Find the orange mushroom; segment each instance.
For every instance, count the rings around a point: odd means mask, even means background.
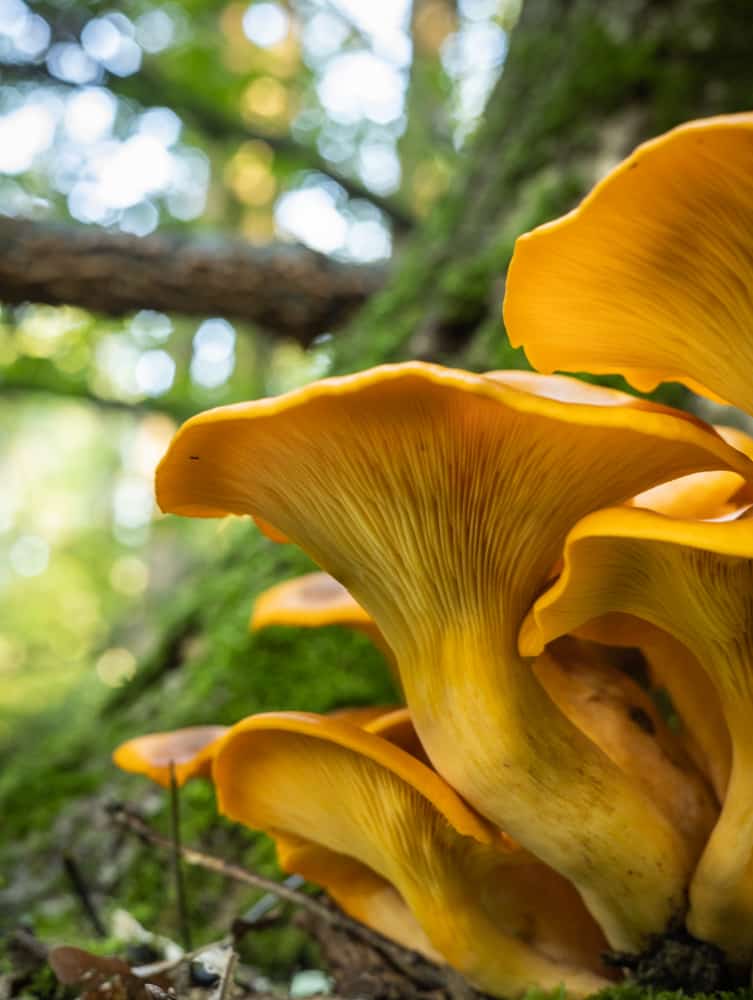
[[[266,590],[256,599],[250,622],[250,628],[255,631],[274,625],[283,625],[301,627],[320,627],[330,625],[339,625],[357,630],[367,635],[392,665],[392,655],[373,619],[353,598],[343,585],[327,573],[313,572],[278,584]]]
[[[753,486],[736,472],[722,471],[710,471],[691,474],[654,487],[631,499],[631,505],[645,508],[674,517],[693,519],[706,519],[726,515],[753,500]],[[715,430],[726,442],[753,459],[753,440],[744,432],[736,428],[724,426],[715,426]]]
[[[718,816],[718,804],[710,787],[686,751],[680,738],[670,731],[648,695],[636,682],[609,663],[602,647],[565,635],[543,650],[533,663],[533,670],[549,695],[565,715],[602,750],[623,772],[631,777],[680,832],[697,859]]]
[[[210,778],[215,754],[229,727],[220,725],[206,725],[141,735],[119,745],[113,753],[113,761],[121,770],[146,776],[163,787],[171,787],[171,764],[174,771],[176,784],[180,787],[188,781],[199,777]],[[391,720],[397,714],[394,706],[357,706],[335,709],[328,715],[363,728],[384,718]],[[395,721],[396,741],[410,743],[411,722],[399,716]]]
[[[730,402],[753,414],[753,300],[749,294],[753,281],[753,113],[742,113],[688,122],[638,147],[626,160],[597,185],[576,210],[519,238],[507,276],[504,317],[511,344],[524,347],[531,364],[544,373],[557,370],[623,374],[638,390],[649,392],[664,380],[679,381],[704,394]]]
[[[614,646],[638,647],[645,658],[653,688],[666,690],[681,724],[680,739],[698,768],[707,778],[719,802],[724,800],[731,763],[731,744],[719,697],[713,683],[689,648],[667,632],[633,616],[616,613],[605,615],[587,623],[575,630],[575,635]]]
[[[220,741],[228,730],[227,726],[210,725],[184,728],[173,731],[148,734],[134,738],[120,745],[113,753],[113,761],[122,770],[145,775],[163,787],[169,787],[171,783],[171,764],[173,765],[176,783],[181,786],[194,777],[210,777],[213,758]]]
[[[620,767],[637,781],[699,851],[716,817],[716,800],[686,753],[681,740],[669,731],[648,697],[635,683],[612,667],[602,653],[604,646],[572,640],[560,642],[555,650],[546,650],[532,666],[544,689],[565,715]],[[340,584],[325,573],[312,573],[274,587],[262,594],[255,607],[252,623],[316,625],[353,622],[366,633],[379,633],[375,623]],[[388,713],[377,709],[374,724],[365,725],[368,730],[384,736],[429,764],[407,708]],[[704,690],[706,715],[714,691]]]
[[[591,402],[564,402],[556,397],[573,381],[564,378],[523,388],[435,366],[411,363],[323,381],[279,398],[222,408],[194,417],[179,431],[157,472],[157,496],[162,510],[203,517],[250,513],[274,525],[342,583],[375,621],[396,657],[408,706],[421,741],[438,772],[476,808],[575,884],[615,947],[637,948],[683,910],[685,885],[695,856],[682,837],[646,794],[554,706],[517,650],[517,636],[523,617],[546,580],[569,527],[589,511],[629,497],[661,481],[704,469],[731,469],[749,478],[752,464],[699,421],[663,407],[611,401],[608,390],[593,390]]]

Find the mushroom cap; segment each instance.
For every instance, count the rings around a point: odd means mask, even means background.
[[[370,705],[366,706],[351,706],[334,709],[326,713],[327,717],[344,721],[362,728],[370,729],[371,725],[378,723],[380,719],[391,716],[397,710],[397,706],[391,705],[385,706],[381,705],[377,706]]]
[[[280,583],[263,592],[256,600],[250,624],[253,631],[272,625],[288,625],[318,627],[333,624],[340,624],[352,627],[369,626],[373,624],[372,619],[351,596],[344,586],[327,573],[313,572]]]
[[[753,394],[749,374],[753,366],[753,301],[747,292],[753,283],[753,114],[742,113],[688,122],[640,146],[600,182],[574,211],[519,238],[508,273],[504,309],[505,324],[513,346],[523,346],[532,365],[543,373],[556,370],[622,374],[640,391],[650,392],[663,380],[679,381],[708,396],[721,398],[753,413]]]
[[[208,725],[183,728],[179,730],[142,735],[122,743],[113,753],[113,761],[122,770],[145,775],[165,788],[171,785],[171,763],[173,764],[176,783],[179,787],[195,777],[210,777],[213,757],[222,738],[228,730],[228,726]]]
[[[630,505],[649,509],[672,517],[684,519],[709,519],[730,514],[753,499],[753,489],[750,482],[735,472],[716,470],[691,474],[653,487],[631,499]],[[753,439],[741,429],[716,424],[714,428],[725,441],[748,457],[753,459]]]
[[[394,677],[399,683],[393,655],[374,620],[354,599],[343,585],[330,575],[322,572],[312,572],[278,584],[266,590],[256,599],[249,625],[252,632],[271,626],[320,627],[335,625],[352,628],[366,635],[383,654],[391,669]]]
[[[180,787],[188,781],[198,777],[211,778],[214,757],[222,739],[229,729],[226,725],[205,725],[141,735],[119,745],[113,753],[113,761],[121,770],[144,775],[164,787],[171,787],[171,764],[173,765],[176,783]],[[396,706],[357,706],[334,709],[328,715],[362,728],[377,722],[383,717],[389,718],[396,714]],[[398,741],[402,735],[403,742],[410,742],[410,722],[404,722],[397,735]]]
[[[280,866],[284,871],[301,875],[308,881],[324,887],[329,895],[348,915],[390,939],[440,964],[444,963],[443,957],[431,944],[425,932],[396,888],[387,880],[354,858],[342,853],[330,850],[321,844],[290,834],[272,833]]]
[[[748,601],[748,591],[730,587],[730,573],[723,576],[712,590],[700,572],[724,566],[746,573],[753,554],[753,525],[746,506],[732,519],[699,520],[677,519],[640,508],[616,507],[594,512],[581,520],[567,536],[563,571],[555,583],[536,601],[521,627],[519,642],[524,655],[538,655],[546,643],[598,617],[615,612],[634,615],[670,632],[683,643],[692,631],[696,652],[712,648],[726,629],[729,635],[741,633],[729,628],[730,620],[725,614],[709,615],[709,606],[720,613],[730,600]],[[679,571],[674,588],[668,589],[660,602],[652,591],[658,580],[669,579]],[[692,605],[682,604],[692,592],[699,595]],[[701,593],[706,593],[706,614],[699,606]]]
[[[427,766],[432,767],[430,760],[418,736],[408,708],[402,707],[381,715],[368,723],[363,727],[368,731],[379,736],[403,750]]]

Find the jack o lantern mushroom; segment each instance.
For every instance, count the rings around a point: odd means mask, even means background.
[[[508,273],[504,309],[505,323],[512,345],[523,346],[532,365],[541,372],[586,371],[596,374],[621,373],[640,391],[650,392],[663,380],[679,381],[702,394],[724,400],[753,414],[753,321],[751,233],[753,229],[753,113],[741,113],[688,122],[642,145],[601,181],[573,212],[518,238]]]
[[[429,364],[407,363],[322,381],[281,397],[217,409],[194,417],[179,431],[157,471],[157,496],[162,510],[205,518],[247,513],[265,519],[341,582],[374,620],[395,656],[416,732],[438,772],[480,812],[574,883],[614,947],[637,948],[683,911],[685,887],[695,857],[692,849],[647,794],[556,708],[517,649],[517,635],[524,616],[547,579],[569,528],[588,512],[629,497],[660,482],[696,471],[725,468],[750,478],[752,464],[700,421],[664,407],[613,398],[608,390],[584,387],[565,377],[515,386]]]

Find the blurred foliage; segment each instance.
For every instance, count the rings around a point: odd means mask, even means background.
[[[102,2],[0,0],[0,214],[78,222],[143,236],[161,228],[219,232],[257,242],[296,238],[323,252],[365,265],[388,258],[410,219],[422,216],[443,193],[452,175],[459,144],[472,128],[505,55],[504,27],[515,7],[497,0],[392,0],[377,7],[359,0],[296,0],[292,2],[193,0]],[[202,408],[290,388],[327,371],[331,361],[327,337],[309,351],[217,317],[198,321],[144,311],[123,320],[104,319],[73,307],[28,306],[0,311],[1,467],[5,488],[0,499],[0,739],[10,735],[19,718],[59,702],[82,675],[102,689],[127,683],[159,630],[143,626],[143,611],[174,587],[182,564],[214,544],[212,530],[191,531],[156,517],[151,496],[152,469],[178,421]]]
[[[76,857],[107,920],[120,906],[150,928],[173,934],[176,917],[161,857],[108,828],[103,805],[115,797],[136,803],[164,830],[168,823],[166,795],[137,777],[116,773],[109,760],[114,745],[137,732],[205,722],[230,723],[252,711],[295,707],[313,710],[397,700],[382,659],[364,638],[330,629],[304,635],[285,629],[250,637],[247,626],[254,590],[309,568],[301,553],[270,544],[245,522],[192,523],[159,516],[152,495],[152,471],[179,422],[199,409],[293,388],[332,369],[332,340],[327,334],[308,349],[220,316],[192,319],[145,310],[122,319],[102,318],[75,307],[0,307],[0,427],[0,746],[11,765],[0,770],[0,908],[8,925],[27,918],[38,934],[98,947],[61,866],[64,852]],[[456,170],[461,142],[472,130],[501,66],[515,5],[498,0],[384,0],[221,0],[89,0],[0,0],[0,215],[92,225],[139,236],[177,229],[209,246],[214,239],[237,238],[258,244],[295,240],[341,260],[366,266],[392,259],[406,233],[442,198]],[[277,875],[271,843],[216,819],[212,790],[199,782],[183,791],[184,837],[214,852]],[[193,869],[188,876],[195,937],[205,941],[224,929],[256,894]],[[288,926],[249,940],[246,958],[281,976],[313,960],[306,936]]]

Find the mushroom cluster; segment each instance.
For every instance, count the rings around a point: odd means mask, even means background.
[[[177,434],[157,471],[157,497],[162,510],[192,517],[253,516],[264,532],[302,547],[323,571],[279,586],[258,598],[251,626],[340,624],[362,630],[385,652],[406,705],[330,716],[283,712],[251,716],[226,730],[210,727],[137,738],[117,750],[116,763],[166,783],[172,759],[178,780],[210,774],[222,813],[276,839],[281,866],[322,885],[348,913],[395,940],[456,969],[489,995],[515,997],[534,985],[584,997],[607,983],[604,949],[639,953],[652,938],[683,922],[692,936],[717,946],[736,969],[753,961],[753,518],[753,441],[738,429],[711,426],[681,411],[554,372],[620,373],[642,392],[670,379],[753,415],[753,114],[691,122],[639,147],[569,215],[518,239],[508,278],[504,310],[509,337],[539,371],[473,374],[425,363],[403,363],[320,381],[283,396],[215,409],[190,419]],[[631,650],[640,650],[649,676],[643,686],[624,669]],[[661,688],[671,701],[671,718],[658,710],[650,692]]]

